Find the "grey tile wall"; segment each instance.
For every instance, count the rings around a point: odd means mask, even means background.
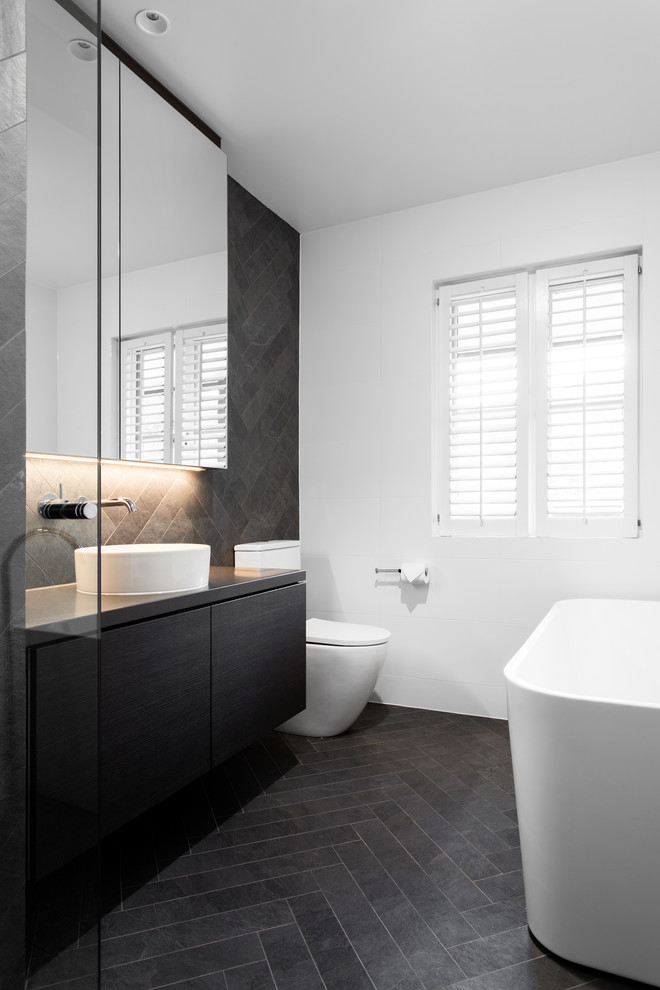
[[[0,10],[0,232],[0,434],[1,470],[0,477],[0,694],[0,887],[3,896],[0,914],[0,972],[5,990],[23,987],[25,839],[25,687],[24,598],[25,576],[22,539],[25,490],[25,386],[24,277],[26,214],[24,5],[22,0],[3,0]]]
[[[231,178],[228,183],[229,306],[229,470],[209,472],[213,499],[213,517],[225,544],[218,564],[232,564],[231,548],[237,543],[252,540],[299,538],[298,454],[299,450],[298,404],[299,352],[299,234]]]
[[[227,470],[210,469],[203,472],[175,471],[126,465],[102,465],[102,496],[126,495],[136,502],[139,512],[130,514],[120,508],[102,509],[102,539],[103,543],[209,542],[213,565],[233,565],[233,545],[249,540],[292,539],[299,536],[298,447],[299,289],[299,234],[230,178],[228,192],[229,214],[229,449]],[[39,497],[46,492],[58,492],[62,482],[65,498],[95,497],[95,465],[34,458],[27,463],[26,530],[32,534],[26,543],[27,587],[38,587],[74,581],[72,547],[67,541],[34,531],[45,525],[37,511]],[[48,529],[61,532],[81,545],[96,543],[96,522],[48,522]]]
[[[0,10],[0,59],[4,60],[24,51],[25,47],[25,29],[24,0],[3,0]]]

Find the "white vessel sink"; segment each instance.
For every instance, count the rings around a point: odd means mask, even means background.
[[[206,588],[209,582],[210,546],[202,544],[131,544],[127,545],[110,545],[101,547],[101,594],[127,595],[169,593]],[[74,551],[77,592],[97,594],[97,547],[85,547]]]

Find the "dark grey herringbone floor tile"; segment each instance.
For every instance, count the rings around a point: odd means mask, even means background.
[[[272,733],[113,838],[108,897],[115,900],[102,925],[102,990],[145,990],[165,986],[180,990],[459,990],[642,990],[642,985],[607,977],[549,956],[530,936],[526,923],[506,722],[370,704],[352,729],[340,737],[316,740]]]

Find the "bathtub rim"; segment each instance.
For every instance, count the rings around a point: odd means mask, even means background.
[[[503,671],[507,689],[507,701],[509,687],[516,687],[536,694],[592,704],[612,705],[651,709],[660,709],[660,702],[642,701],[597,695],[580,694],[556,688],[545,688],[521,675],[519,669],[530,651],[542,637],[548,628],[556,619],[558,612],[567,607],[591,602],[606,603],[646,604],[660,606],[660,599],[589,598],[559,599],[554,603],[539,623],[505,666]]]

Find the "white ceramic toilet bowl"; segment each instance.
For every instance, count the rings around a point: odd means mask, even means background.
[[[307,620],[306,670],[307,708],[278,727],[280,731],[316,737],[336,735],[346,730],[356,719],[365,706],[374,688],[383,665],[390,636],[389,631],[379,627],[331,621],[314,618]]]

